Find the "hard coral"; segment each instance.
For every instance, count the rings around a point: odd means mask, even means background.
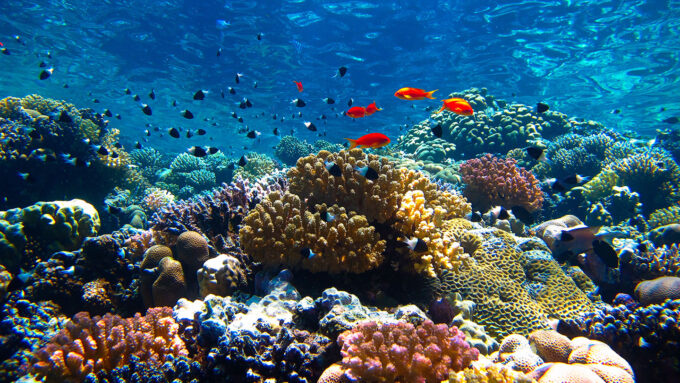
[[[680,278],[673,276],[664,276],[651,280],[643,281],[638,284],[635,289],[635,294],[641,304],[646,306],[652,304],[657,304],[662,303],[667,299],[680,299]]]
[[[399,322],[380,325],[372,321],[359,323],[355,328],[340,335],[338,340],[343,358],[341,365],[347,369],[345,373],[351,380],[372,381],[438,382],[448,377],[449,371],[459,371],[465,368],[474,360],[478,358],[479,352],[464,341],[465,337],[455,326],[437,325],[428,320],[416,327],[409,323]]]
[[[153,365],[160,365],[171,358],[189,355],[183,341],[177,336],[178,326],[172,317],[172,310],[166,307],[149,309],[143,318],[139,313],[132,318],[125,319],[108,313],[101,317],[96,316],[91,319],[87,312],[77,313],[64,329],[52,339],[50,343],[36,352],[32,369],[35,374],[48,382],[60,382],[67,381],[76,382],[83,381],[89,373],[112,370],[127,364],[133,356]]]
[[[519,205],[530,211],[539,210],[544,199],[536,178],[528,171],[523,168],[517,168],[515,160],[510,158],[503,160],[489,154],[479,159],[471,159],[461,165],[460,170],[463,180],[466,184],[464,193],[474,204],[478,204],[482,210],[497,205],[509,207]]]

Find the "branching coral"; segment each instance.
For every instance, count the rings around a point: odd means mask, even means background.
[[[518,205],[523,207],[530,211],[539,210],[544,199],[536,178],[528,171],[522,168],[517,168],[515,159],[507,159],[503,160],[488,154],[480,159],[471,159],[461,165],[460,170],[463,180],[467,184],[464,193],[474,204],[478,204],[483,209],[496,205],[510,207]]]
[[[338,340],[343,358],[341,365],[346,368],[345,375],[355,381],[397,381],[420,382],[438,382],[447,378],[450,371],[459,371],[465,368],[474,360],[478,358],[479,352],[468,345],[463,334],[454,326],[450,327],[444,324],[436,325],[428,320],[417,327],[409,323],[402,322],[381,324],[372,321],[359,323],[355,328],[340,335]]]
[[[170,358],[189,355],[183,341],[177,336],[178,326],[172,317],[172,309],[166,308],[149,309],[143,318],[139,313],[132,318],[125,319],[108,313],[102,317],[96,316],[92,318],[85,312],[77,313],[72,320],[66,324],[64,329],[52,339],[50,343],[35,353],[35,361],[32,367],[34,373],[49,382],[82,381],[88,373],[110,370],[129,364],[130,358],[135,357],[154,365],[160,365]]]

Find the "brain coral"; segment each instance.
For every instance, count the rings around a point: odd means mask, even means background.
[[[342,356],[342,366],[347,369],[345,373],[351,380],[374,381],[439,382],[448,377],[449,371],[460,371],[478,358],[479,352],[465,343],[465,337],[455,326],[449,327],[443,324],[437,325],[428,320],[417,327],[405,322],[378,324],[372,321],[359,323],[354,329],[342,333],[338,338]]]
[[[572,279],[567,276],[549,252],[538,250],[521,251],[514,236],[498,229],[477,229],[468,231],[479,236],[481,240],[475,251],[470,254],[471,262],[463,263],[457,272],[446,271],[441,274],[441,289],[445,292],[460,292],[464,299],[472,300],[477,304],[472,319],[485,327],[487,333],[499,336],[504,336],[514,332],[527,335],[534,330],[548,328],[548,318],[573,318],[594,308],[593,304]]]
[[[495,205],[510,207],[518,205],[523,207],[530,211],[540,210],[543,200],[543,195],[536,179],[531,173],[523,168],[518,168],[514,159],[510,158],[503,160],[488,154],[480,159],[470,159],[460,166],[461,177],[466,184],[464,192],[465,196],[470,199],[473,204],[479,205],[481,209],[486,209]]]
[[[646,306],[652,304],[657,304],[662,303],[667,299],[680,299],[680,278],[673,276],[665,276],[654,279],[640,282],[635,288],[635,296],[639,299],[640,303]]]
[[[173,357],[186,356],[188,352],[183,341],[178,336],[178,325],[172,317],[172,309],[165,307],[149,309],[143,318],[139,313],[132,318],[125,319],[108,313],[101,317],[96,316],[91,319],[87,312],[77,313],[64,329],[52,339],[50,343],[36,352],[32,369],[35,374],[48,382],[83,381],[90,372],[107,371],[129,364],[132,356],[154,365],[160,365]]]

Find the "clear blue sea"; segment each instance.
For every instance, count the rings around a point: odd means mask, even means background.
[[[406,125],[429,117],[425,105],[439,106],[438,100],[414,104],[395,99],[392,93],[404,86],[438,90],[438,98],[472,87],[485,87],[496,97],[529,105],[542,101],[572,117],[599,121],[611,128],[652,135],[666,117],[680,115],[679,95],[680,6],[674,1],[382,1],[378,2],[286,1],[28,1],[6,0],[0,4],[0,40],[12,55],[0,55],[0,97],[25,95],[35,93],[101,111],[108,108],[122,119],[110,118],[110,126],[121,129],[124,144],[142,140],[146,124],[161,128],[207,129],[208,136],[176,139],[154,134],[148,144],[169,151],[181,151],[193,145],[211,144],[237,156],[244,148],[269,153],[279,138],[270,133],[276,126],[283,135],[292,131],[298,137],[312,142],[320,132],[333,142],[374,130],[396,137]],[[342,115],[350,98],[364,106],[374,100],[385,110],[375,118],[354,120]],[[55,70],[49,80],[38,80],[41,61]],[[236,132],[245,126],[263,133],[256,141]],[[314,121],[320,129],[315,133],[305,130],[302,121]],[[199,89],[210,91],[203,101],[193,101],[192,96]],[[254,106],[244,111],[237,106],[245,96]],[[179,113],[186,108],[196,116],[193,120],[184,119]],[[142,102],[153,108],[152,117],[141,113]],[[308,104],[298,109],[290,101],[299,97]],[[333,77],[342,65],[349,69],[344,77]],[[304,91],[299,94],[292,80],[303,82]],[[322,102],[325,96],[337,100],[333,106]],[[232,111],[243,117],[243,124],[231,117]],[[239,84],[234,83],[236,73],[244,74]],[[137,93],[142,99],[138,102],[131,97]],[[152,88],[157,99],[148,98]]]

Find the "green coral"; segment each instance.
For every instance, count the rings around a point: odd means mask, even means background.
[[[275,147],[275,156],[285,164],[291,166],[295,165],[295,164],[299,158],[310,154],[314,150],[312,146],[305,141],[303,141],[291,135],[285,135]]]
[[[200,170],[206,168],[206,164],[204,160],[187,153],[181,153],[172,161],[170,165],[170,169],[175,173],[189,173],[195,170]]]
[[[24,262],[33,260],[24,259],[24,251],[29,242],[39,243],[43,253],[34,256],[48,255],[61,250],[72,251],[78,249],[86,237],[96,236],[100,226],[99,214],[94,207],[85,201],[77,200],[66,201],[39,202],[31,206],[0,211],[0,263],[10,270],[15,270]]]
[[[258,180],[264,176],[272,173],[276,170],[280,169],[280,166],[272,159],[268,155],[252,152],[246,155],[248,161],[245,166],[237,168],[233,176],[240,176],[245,179],[248,179],[252,181]]]

